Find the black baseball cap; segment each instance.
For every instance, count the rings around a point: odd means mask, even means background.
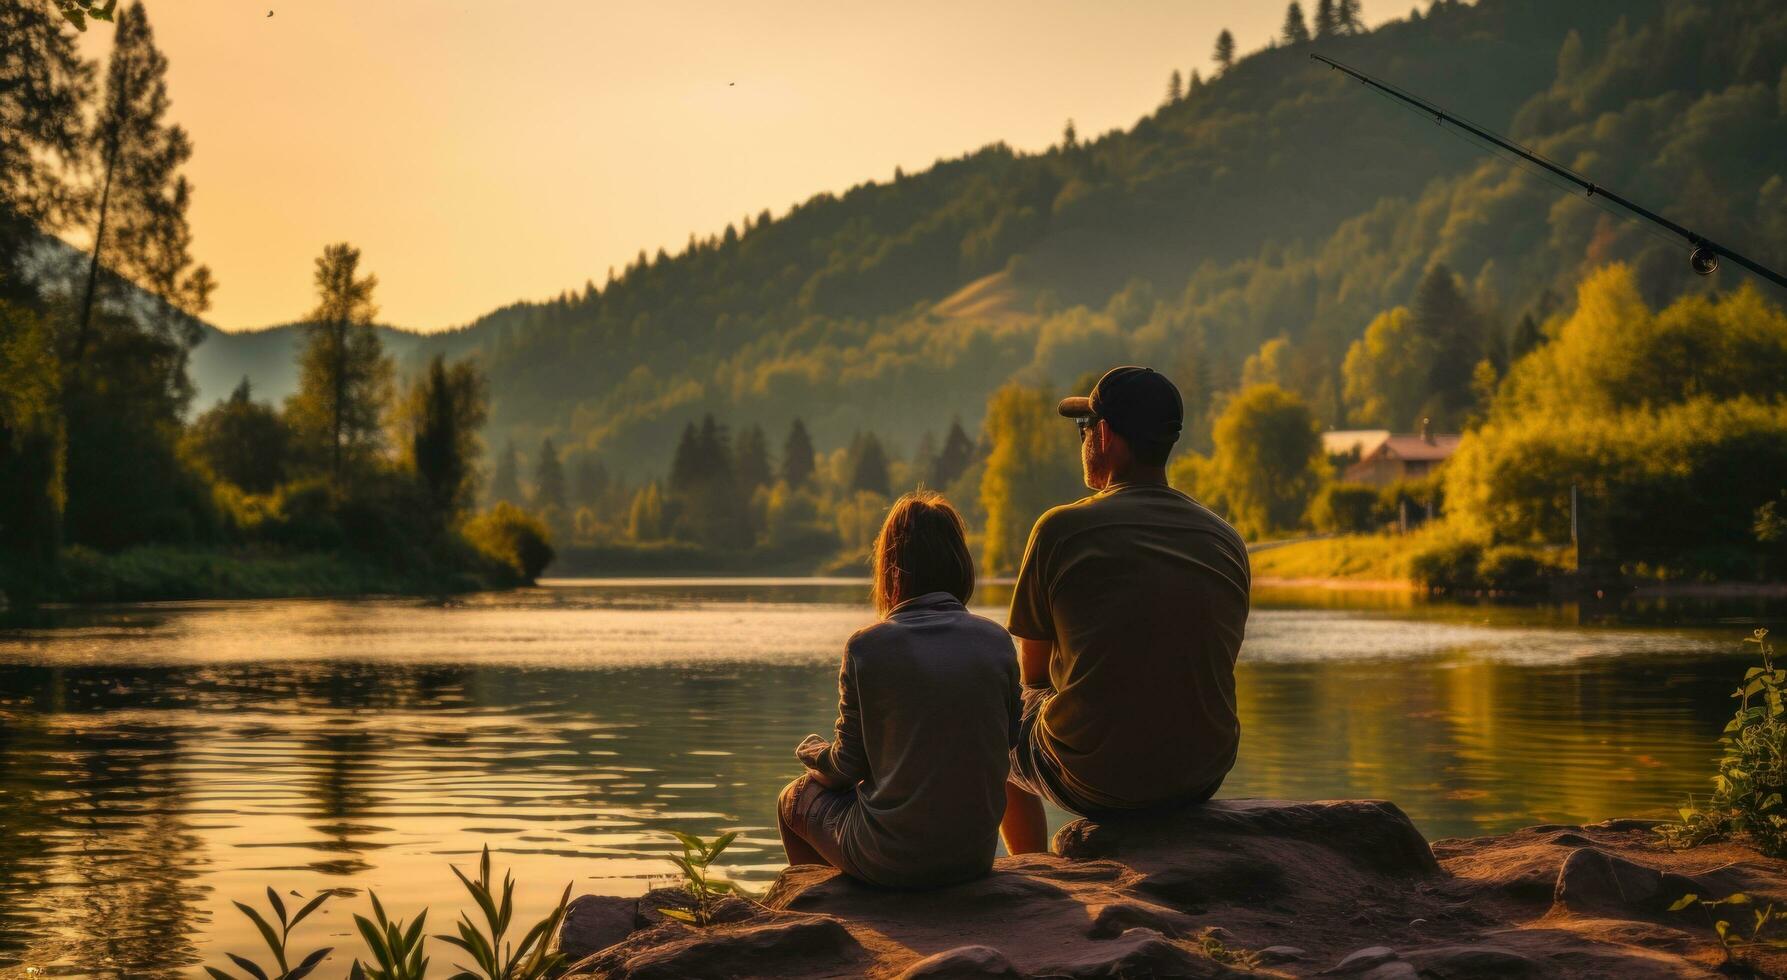
[[[1111,369],[1095,384],[1089,395],[1064,398],[1057,408],[1061,416],[1077,419],[1095,417],[1106,420],[1116,432],[1132,443],[1173,444],[1179,437],[1183,421],[1183,405],[1179,390],[1165,376],[1149,368],[1136,366],[1122,366]]]

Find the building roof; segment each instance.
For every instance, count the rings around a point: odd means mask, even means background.
[[[1455,452],[1462,436],[1455,434],[1435,434],[1428,440],[1417,434],[1393,434],[1372,450],[1361,455],[1369,456],[1381,453],[1390,458],[1412,461],[1443,461]]]
[[[1344,456],[1356,450],[1360,458],[1368,456],[1393,435],[1387,428],[1374,430],[1350,430],[1326,431],[1321,434],[1324,454],[1331,456]]]

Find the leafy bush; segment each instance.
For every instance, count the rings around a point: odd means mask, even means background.
[[[1325,484],[1316,494],[1310,505],[1308,519],[1317,531],[1328,533],[1360,533],[1374,530],[1386,523],[1388,519],[1381,504],[1379,489],[1366,484],[1336,482]]]
[[[550,534],[543,522],[510,503],[500,502],[468,521],[463,530],[463,536],[477,551],[509,568],[529,583],[535,580],[555,556],[550,540]]]
[[[1430,588],[1449,590],[1466,590],[1476,588],[1480,582],[1479,567],[1483,557],[1483,547],[1475,542],[1446,537],[1437,539],[1416,553],[1410,560],[1410,574],[1416,581]]]
[[[1563,572],[1561,564],[1546,552],[1536,549],[1506,545],[1490,547],[1484,550],[1478,562],[1477,575],[1482,587],[1498,591],[1513,592],[1532,592],[1541,590],[1548,580]]]
[[[1787,810],[1783,806],[1783,792],[1787,790],[1787,714],[1782,693],[1787,690],[1787,670],[1775,667],[1767,629],[1759,629],[1745,641],[1756,645],[1761,664],[1748,668],[1741,684],[1732,695],[1740,704],[1719,741],[1725,748],[1713,781],[1714,793],[1698,806],[1692,799],[1678,811],[1682,822],[1662,825],[1657,829],[1668,841],[1684,847],[1741,836],[1749,839],[1763,854],[1773,857],[1787,857]]]

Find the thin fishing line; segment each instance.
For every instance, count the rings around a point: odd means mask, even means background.
[[[1660,229],[1666,229],[1690,246],[1689,265],[1698,275],[1710,275],[1718,269],[1720,257],[1728,258],[1754,275],[1787,289],[1787,277],[1699,234],[1589,179],[1585,176],[1522,145],[1500,136],[1486,128],[1420,97],[1318,54],[1311,53],[1310,58],[1338,70],[1407,107],[1432,116],[1443,130],[1449,121],[1453,126],[1549,172],[1551,176],[1566,180],[1592,200],[1597,196]]]
[[[1656,228],[1633,213],[1617,207],[1599,197],[1582,194],[1580,188],[1561,177],[1491,142],[1479,139],[1469,132],[1435,119],[1437,128],[1475,151],[1473,157],[1486,153],[1528,175],[1561,192],[1566,199],[1586,203],[1655,239],[1672,247],[1680,244],[1674,237]],[[1410,112],[1415,110],[1386,93],[1379,91],[1361,82],[1376,97]],[[1536,156],[1543,156],[1529,149]]]

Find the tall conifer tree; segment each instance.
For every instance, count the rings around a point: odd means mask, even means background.
[[[359,275],[360,251],[345,242],[328,246],[316,261],[315,278],[319,303],[306,320],[304,344],[299,355],[299,388],[287,403],[287,416],[296,435],[323,458],[333,480],[339,487],[347,469],[380,448],[383,414],[389,401],[392,369],[374,325],[377,308],[372,301],[378,278]]]
[[[815,458],[813,445],[803,422],[796,417],[791,424],[789,432],[785,440],[782,458],[781,477],[791,488],[797,488],[807,483],[815,472]]]

